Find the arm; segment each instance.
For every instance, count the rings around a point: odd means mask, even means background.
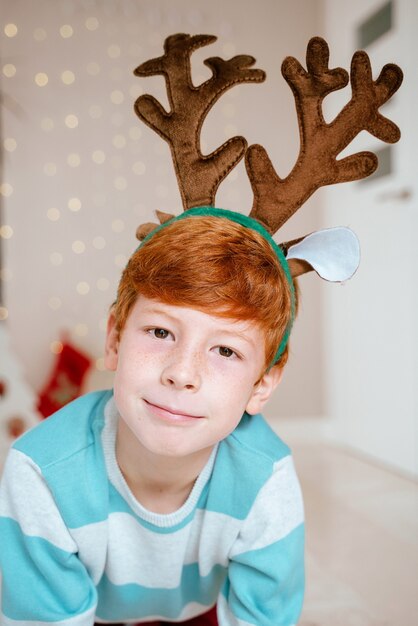
[[[260,491],[238,537],[231,552],[227,578],[218,603],[219,625],[224,626],[292,626],[297,623],[302,608],[304,589],[304,540],[303,507],[299,484],[290,455],[277,463],[273,474]]]
[[[89,626],[93,625],[97,598],[96,589],[85,567],[77,556],[77,546],[63,520],[40,470],[32,460],[20,451],[12,449],[9,454],[4,471],[0,492],[0,567],[2,571],[2,625],[28,626],[34,622],[57,622],[63,626]]]

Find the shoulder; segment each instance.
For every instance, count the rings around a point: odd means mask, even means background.
[[[105,519],[107,515],[108,489],[107,476],[101,441],[101,433],[104,423],[104,409],[112,395],[112,391],[101,391],[85,395],[69,404],[18,439],[10,451],[7,460],[8,471],[4,478],[3,485],[4,490],[12,490],[16,495],[16,480],[10,480],[11,476],[19,477],[19,482],[26,485],[24,499],[28,502],[35,501],[39,503],[52,494],[53,501],[67,527],[74,528]]]
[[[210,492],[208,500],[208,507],[212,510],[226,514],[239,519],[246,518],[260,493],[264,490],[265,486],[271,482],[294,483],[294,470],[290,449],[269,426],[261,415],[252,416],[244,414],[239,426],[224,440],[220,443],[212,475]]]
[[[73,401],[54,414],[43,421],[20,437],[13,445],[13,449],[21,452],[32,460],[41,468],[45,468],[60,461],[68,458],[87,448],[94,442],[94,429],[103,427],[103,408],[112,395],[112,391],[107,390],[89,393]]]

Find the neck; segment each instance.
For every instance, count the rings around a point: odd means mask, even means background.
[[[205,466],[214,447],[199,451],[186,457],[167,457],[160,455],[156,455],[144,448],[123,420],[119,417],[116,442],[116,458],[120,469],[132,493],[143,506],[156,513],[170,513],[181,507],[187,499],[197,478]]]

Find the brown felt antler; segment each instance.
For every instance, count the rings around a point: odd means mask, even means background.
[[[246,166],[254,194],[254,203],[250,215],[264,224],[271,234],[276,232],[320,186],[361,179],[373,173],[377,166],[377,158],[372,152],[362,152],[337,160],[337,156],[345,149],[360,131],[366,130],[382,141],[393,143],[399,140],[400,132],[397,126],[378,112],[379,107],[389,100],[401,84],[403,76],[399,67],[393,64],[385,65],[376,81],[372,79],[371,67],[368,55],[361,50],[353,55],[351,66],[351,76],[352,98],[331,123],[326,124],[322,112],[322,102],[326,95],[347,85],[349,76],[343,68],[328,69],[329,47],[323,39],[315,37],[307,44],[307,72],[294,57],[287,57],[282,64],[282,73],[292,90],[295,98],[300,134],[300,151],[297,162],[285,180],[278,177],[264,148],[254,144],[247,149]]]
[[[220,183],[244,155],[247,143],[243,137],[233,137],[209,155],[202,155],[199,141],[201,127],[209,111],[224,91],[239,83],[260,82],[265,81],[265,73],[261,70],[249,68],[256,62],[252,56],[240,55],[226,61],[218,57],[207,58],[204,63],[212,69],[212,77],[199,86],[194,86],[191,79],[190,57],[193,51],[216,41],[216,37],[209,35],[197,35],[177,34],[166,38],[164,46],[165,54],[142,64],[133,72],[138,76],[145,76],[163,74],[165,78],[170,106],[168,113],[154,97],[145,94],[135,102],[135,111],[141,119],[157,132],[170,144],[183,203],[185,209],[206,205],[213,205],[216,191]]]
[[[392,97],[402,82],[402,71],[394,64],[385,65],[376,81],[372,80],[371,67],[367,54],[361,51],[354,53],[351,65],[352,98],[331,123],[325,123],[322,111],[322,102],[328,94],[346,86],[349,81],[348,73],[342,68],[328,69],[329,49],[323,38],[315,37],[307,44],[306,71],[294,57],[287,57],[282,64],[282,73],[292,90],[295,98],[300,134],[300,152],[296,163],[289,175],[283,180],[278,176],[264,148],[258,145],[249,146],[246,155],[246,166],[254,194],[254,202],[250,215],[263,224],[270,233],[276,232],[298,209],[314,191],[324,185],[361,179],[373,173],[377,166],[377,158],[372,152],[362,152],[337,160],[338,156],[363,129],[383,141],[393,143],[399,140],[400,134],[398,127],[379,113],[379,108]],[[256,62],[252,56],[240,55],[228,60],[209,58],[205,62],[212,70],[212,77],[198,87],[194,86],[191,79],[190,58],[193,51],[216,40],[215,36],[178,34],[168,37],[165,42],[165,55],[142,64],[134,72],[139,76],[163,74],[166,80],[170,109],[168,113],[153,96],[145,95],[136,100],[135,109],[139,117],[170,143],[183,203],[185,209],[200,206],[214,206],[216,191],[220,183],[243,156],[247,144],[243,137],[232,138],[211,154],[206,156],[202,155],[199,145],[201,127],[210,109],[224,91],[236,84],[247,82],[262,82],[265,78],[264,71],[249,68]],[[314,268],[298,247],[297,258],[295,248],[288,258],[292,276],[298,276]],[[141,240],[157,226],[149,223],[138,227],[137,236]],[[310,235],[281,246],[286,251],[309,237],[311,246],[314,238]],[[161,224],[174,217],[165,213],[156,212]],[[351,239],[352,258],[357,256],[356,243]],[[319,244],[329,238],[326,234],[320,238]]]

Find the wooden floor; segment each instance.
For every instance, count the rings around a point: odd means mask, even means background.
[[[295,444],[292,447],[304,494],[307,525],[307,595],[300,626],[418,626],[418,487],[416,483],[333,447]]]

